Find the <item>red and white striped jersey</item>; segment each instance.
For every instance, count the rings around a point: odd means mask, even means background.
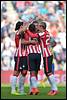
[[[27,50],[28,50],[28,52],[33,53],[33,52],[36,53],[37,52],[36,50],[35,47],[37,47],[37,50],[39,50],[38,48],[40,48],[41,51],[43,53],[43,57],[47,57],[53,54],[50,52],[50,50],[49,50],[49,45],[50,45],[50,35],[47,30],[45,32],[42,33],[39,33],[39,35],[41,40],[41,44],[39,45],[39,47],[38,46],[29,45],[29,46]],[[33,38],[37,38],[38,36],[37,34],[34,34],[32,32],[28,31],[27,32],[29,36]],[[39,52],[39,51],[38,52]]]
[[[31,45],[31,44],[27,46],[27,51],[28,55],[30,53],[41,53],[41,47],[39,43],[35,44],[37,45]],[[27,37],[26,35],[27,38],[25,39],[30,40],[32,37],[33,39],[36,38],[36,40],[38,36],[35,32],[35,34],[31,32],[28,30],[26,32]]]
[[[27,46],[27,52],[28,54],[33,53],[41,53],[41,46],[38,44],[34,45],[31,45]]]
[[[49,49],[50,41],[50,35],[47,30],[45,32],[41,33],[39,33],[41,40],[41,44],[43,53],[43,57],[47,57],[51,55],[52,55],[52,54]]]
[[[15,36],[15,41],[16,47],[15,56],[19,56],[19,57],[23,56],[27,56],[27,51],[26,48],[27,50],[26,46],[21,44],[21,39],[19,37],[18,31]]]
[[[37,45],[31,45],[31,44],[27,46],[27,54],[34,53],[41,53],[41,47],[39,43],[35,44]],[[25,40],[30,40],[32,38],[37,38],[39,36],[36,34],[34,34],[28,30],[27,30],[25,34],[26,36],[25,35]]]

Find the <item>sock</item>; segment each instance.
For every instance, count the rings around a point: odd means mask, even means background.
[[[19,92],[23,93],[24,91],[24,86],[25,76],[20,75],[19,77],[19,81],[18,84],[19,84],[18,88]]]
[[[31,79],[32,88],[37,88],[37,80],[35,76],[32,76]]]
[[[48,80],[51,86],[51,90],[58,90],[55,79],[53,74],[49,76],[48,75]]]
[[[16,89],[17,77],[15,76],[11,76],[10,80],[11,82],[11,91],[12,93],[16,91]]]

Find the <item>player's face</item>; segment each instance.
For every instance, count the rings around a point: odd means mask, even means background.
[[[40,32],[43,32],[44,30],[41,24],[40,23],[37,27]]]
[[[34,23],[35,25],[36,30],[35,30],[37,34],[39,32],[38,25],[40,23]]]
[[[24,31],[23,30],[23,26],[21,24],[20,28],[20,32]]]

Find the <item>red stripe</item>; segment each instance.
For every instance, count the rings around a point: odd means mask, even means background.
[[[48,55],[49,57],[50,55],[50,54],[47,47],[46,48]]]
[[[43,53],[44,57],[46,57],[46,54],[44,49],[44,55]]]
[[[39,44],[38,46],[38,50],[40,53]]]
[[[48,73],[48,60],[46,56],[46,70]]]

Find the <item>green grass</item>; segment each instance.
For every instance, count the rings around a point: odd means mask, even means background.
[[[18,96],[14,95],[11,95],[10,89],[11,90],[10,86],[6,87],[8,86],[1,86],[1,99],[66,99],[66,87],[58,87],[59,90],[59,94],[58,94],[54,96],[48,96],[47,94],[50,89],[50,87],[44,87],[46,88],[42,87],[39,87],[40,93],[37,95],[27,95],[23,96],[25,95],[20,96],[16,95]],[[25,87],[25,92],[28,93],[29,91],[29,87]]]

